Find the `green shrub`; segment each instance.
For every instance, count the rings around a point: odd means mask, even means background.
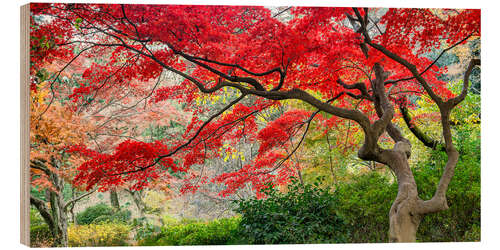
[[[308,184],[303,186],[295,179],[292,179],[288,193],[281,193],[273,189],[266,189],[267,199],[256,199],[240,200],[236,211],[242,215],[242,217],[239,229],[242,239],[250,244],[289,244],[312,243],[332,243],[345,242],[348,234],[345,230],[344,222],[336,213],[335,208],[336,198],[326,189],[319,188],[319,180],[313,185]]]
[[[383,242],[387,242],[389,226],[388,216],[390,208],[397,194],[397,183],[391,184],[387,178],[375,172],[371,172],[356,177],[352,182],[339,184],[334,194],[338,200],[336,204],[336,211],[345,221],[351,235],[347,238],[349,242],[356,243]]]
[[[68,245],[71,247],[98,246],[126,246],[129,238],[130,227],[124,224],[106,223],[101,224],[77,225],[71,225],[68,229]]]
[[[30,226],[35,226],[45,224],[45,222],[41,216],[37,209],[33,208],[31,208],[30,211]]]
[[[134,239],[139,242],[149,240],[153,238],[160,233],[162,229],[161,226],[160,226],[150,223],[146,217],[142,217],[140,218],[134,218],[131,224],[135,229],[135,234]]]
[[[234,243],[237,232],[240,219],[236,217],[234,218],[226,218],[205,222],[193,222],[185,224],[179,224],[167,226],[162,228],[160,233],[143,239],[139,241],[139,244],[143,246],[165,246],[170,245],[174,246],[183,245],[222,245]]]
[[[465,231],[464,237],[464,241],[470,241],[479,242],[480,240],[480,226],[476,224],[474,224],[471,229],[466,232]]]
[[[231,243],[231,242],[236,234],[238,226],[240,221],[239,218],[234,218],[230,219],[224,218],[225,219],[214,220],[207,223],[198,224],[196,228],[188,235],[179,241],[179,245],[221,245]],[[195,223],[190,225],[196,225]]]
[[[97,218],[103,216],[111,216],[113,213],[113,209],[109,206],[107,204],[101,203],[87,208],[85,210],[77,214],[76,217],[77,224],[82,225],[86,225],[90,224]]]
[[[172,216],[167,214],[167,215],[162,216],[162,224],[166,226],[171,226],[175,225],[182,224],[179,219],[176,218]],[[183,224],[188,224],[186,223],[185,223]]]
[[[94,219],[94,220],[91,222],[96,224],[99,223],[105,223],[109,222],[120,223],[128,223],[126,222],[130,221],[131,215],[131,211],[127,210],[121,210],[119,211],[114,213],[110,215],[102,215]]]

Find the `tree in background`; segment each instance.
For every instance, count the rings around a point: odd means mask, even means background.
[[[47,91],[37,90],[31,91],[30,118],[30,165],[31,185],[39,191],[30,195],[30,202],[38,211],[48,226],[53,237],[55,246],[67,246],[68,241],[67,230],[69,220],[68,213],[75,203],[93,192],[84,192],[70,198],[65,197],[65,187],[71,184],[76,172],[76,167],[84,161],[81,157],[66,153],[67,147],[84,142],[88,130],[91,126],[59,103],[54,103],[42,118],[38,115],[48,106],[44,102],[48,95]],[[35,193],[41,193],[38,197]]]
[[[360,159],[386,165],[396,176],[399,191],[389,213],[391,242],[415,241],[419,224],[424,216],[448,209],[446,193],[460,154],[453,145],[450,118],[451,111],[467,96],[471,71],[480,64],[479,59],[470,59],[466,68],[462,69],[463,85],[458,95],[452,94],[442,76],[447,74],[446,67],[438,67],[436,63],[448,50],[467,42],[470,37],[480,37],[480,10],[395,9],[361,8],[284,8],[277,12],[263,7],[233,6],[186,6],[78,4],[32,4],[32,47],[40,48],[32,57],[32,68],[51,60],[63,60],[69,65],[79,58],[93,59],[93,63],[81,64],[82,72],[80,85],[73,88],[68,98],[85,106],[93,105],[93,96],[104,87],[111,92],[110,98],[119,99],[124,89],[150,85],[166,71],[183,78],[180,83],[154,89],[150,103],[162,103],[177,100],[192,119],[183,132],[152,142],[126,140],[115,146],[113,152],[100,152],[89,145],[79,145],[70,149],[89,159],[79,167],[75,182],[90,189],[96,185],[104,190],[127,183],[133,189],[143,189],[152,180],[181,173],[184,191],[196,191],[199,187],[197,180],[208,181],[203,172],[194,170],[194,166],[204,164],[210,159],[236,153],[235,146],[244,142],[259,143],[258,151],[246,158],[239,169],[219,174],[209,181],[225,184],[226,189],[219,194],[226,197],[249,183],[258,196],[264,195],[261,191],[271,185],[285,184],[298,171],[289,161],[304,140],[311,124],[320,112],[331,115],[330,122],[337,123],[336,119],[350,120],[363,134],[362,146],[357,150]],[[412,100],[426,94],[438,108],[447,161],[434,195],[426,200],[420,198],[416,183],[408,161],[412,150],[411,144],[394,122],[398,110],[413,109]],[[299,109],[290,110],[263,125],[258,123],[257,114],[269,108],[281,107],[286,100],[298,100],[310,106],[315,112]],[[439,50],[437,57],[429,59],[423,55]],[[317,117],[317,123],[328,122]],[[207,100],[218,105],[206,105]],[[439,149],[439,144],[428,144]],[[285,12],[288,18],[280,18]]]

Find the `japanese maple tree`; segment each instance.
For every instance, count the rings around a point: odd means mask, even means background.
[[[469,37],[480,37],[480,10],[464,10],[345,8],[282,8],[277,12],[264,7],[246,6],[115,5],[103,4],[32,4],[32,49],[32,72],[42,65],[58,59],[68,63],[52,76],[56,80],[67,66],[83,57],[93,62],[79,65],[83,68],[80,85],[74,87],[68,97],[76,104],[94,105],[93,96],[103,88],[118,90],[146,84],[153,85],[163,72],[170,72],[183,79],[178,83],[153,89],[149,104],[177,101],[183,105],[183,111],[191,113],[191,120],[183,133],[151,142],[128,140],[118,143],[112,152],[101,153],[89,145],[76,145],[70,149],[90,159],[79,167],[75,182],[91,188],[97,185],[103,190],[126,183],[140,189],[166,173],[187,173],[185,189],[195,191],[198,187],[188,180],[193,179],[192,166],[233,151],[231,146],[242,142],[259,143],[258,153],[237,170],[219,175],[211,181],[225,184],[226,190],[221,195],[230,194],[250,182],[257,193],[271,183],[285,183],[295,172],[289,161],[307,134],[310,124],[315,118],[326,127],[341,119],[353,120],[364,134],[363,144],[358,151],[359,158],[384,164],[394,172],[398,183],[399,191],[390,211],[390,242],[416,241],[416,232],[423,215],[447,209],[446,192],[459,156],[453,144],[449,118],[451,112],[467,95],[471,71],[481,60],[474,58],[463,72],[463,89],[459,95],[453,95],[441,77],[447,73],[447,69],[436,66],[436,62],[450,49],[467,43]],[[410,142],[393,122],[398,113],[395,106],[404,111],[412,108],[412,98],[427,95],[439,107],[444,149],[449,157],[434,196],[429,201],[419,198],[416,184],[408,162],[411,152]],[[312,106],[316,111],[290,110],[262,128],[256,117],[262,110],[281,106],[284,100],[298,100]],[[382,148],[379,142],[382,135],[388,135],[393,141],[393,148]],[[437,58],[429,58],[424,55],[440,50]],[[319,113],[331,114],[334,118],[326,120]],[[438,143],[425,144],[438,150]],[[294,144],[290,138],[298,135],[299,140]],[[359,100],[354,106],[352,100]]]
[[[30,171],[31,186],[44,194],[43,198],[30,194],[30,202],[38,211],[48,226],[50,231],[54,237],[54,246],[67,246],[68,238],[67,230],[68,224],[68,213],[74,207],[75,203],[92,193],[93,191],[85,192],[75,195],[69,199],[64,197],[65,186],[72,183],[76,173],[76,167],[83,163],[84,159],[77,154],[68,154],[67,147],[77,144],[84,143],[87,137],[86,133],[92,129],[92,125],[59,103],[53,103],[50,109],[47,109],[47,99],[49,99],[49,91],[42,88],[48,83],[44,81],[31,91],[30,98]],[[84,188],[76,186],[76,190]],[[44,112],[43,117],[39,115]]]

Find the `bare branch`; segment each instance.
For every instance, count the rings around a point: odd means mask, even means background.
[[[435,150],[440,150],[445,151],[445,149],[444,144],[438,141],[431,138],[422,131],[415,125],[417,124],[412,123],[412,119],[408,110],[403,104],[400,104],[399,107],[401,113],[404,121],[408,128],[418,140],[420,140],[425,146]]]
[[[97,190],[97,188],[85,193],[67,202],[64,206],[64,210],[66,210],[71,204],[75,203],[80,200],[88,196],[93,193]]]
[[[427,66],[424,70],[420,72],[420,75],[422,75],[428,71],[441,57],[444,53],[452,49],[460,44],[464,42],[471,37],[474,33],[471,33],[463,39],[449,47],[445,49],[434,59],[432,63]],[[404,78],[395,80],[390,80],[385,82],[385,84],[393,84],[402,81],[406,81],[415,79],[414,75],[413,77]]]
[[[457,96],[448,101],[454,102],[453,103],[454,107],[464,100],[468,92],[469,82],[469,78],[471,73],[475,66],[481,65],[479,64],[481,63],[480,59],[472,59],[469,63],[469,65],[464,75],[463,85],[461,93]]]
[[[368,92],[365,84],[361,82],[353,84],[348,84],[344,83],[341,79],[337,79],[337,83],[338,83],[344,87],[346,89],[356,89],[360,91],[361,93],[361,97],[365,97],[364,98],[369,100],[373,100],[369,93]]]
[[[444,210],[448,208],[446,197],[448,186],[453,176],[456,165],[459,159],[459,153],[453,144],[451,131],[450,114],[453,108],[464,99],[467,92],[469,75],[474,67],[480,64],[480,59],[473,59],[470,63],[464,75],[464,85],[460,95],[445,102],[441,105],[439,105],[441,116],[442,132],[445,142],[445,148],[448,158],[438,185],[433,197],[430,200],[421,202],[420,213],[429,213]]]
[[[56,73],[54,79],[51,81],[50,86],[51,94],[51,98],[44,111],[39,114],[37,120],[40,120],[41,118],[47,111],[53,102],[55,98],[55,93],[53,87],[54,84],[57,79],[59,79],[60,74],[70,65],[82,54],[86,51],[96,46],[94,45],[92,45],[88,47],[83,49],[78,53]]]
[[[160,162],[163,158],[169,157],[173,155],[185,147],[186,147],[194,141],[205,127],[214,119],[222,114],[231,107],[243,99],[243,98],[247,95],[243,94],[236,99],[231,102],[222,109],[220,110],[215,114],[209,117],[198,129],[195,133],[188,141],[181,145],[177,147],[173,150],[167,154],[158,156],[155,161],[151,164],[143,167],[138,167],[138,169],[124,172],[122,173],[113,174],[112,176],[116,175],[120,175],[138,172],[149,168],[154,166]]]

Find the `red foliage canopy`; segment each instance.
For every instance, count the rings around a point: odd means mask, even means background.
[[[85,100],[109,82],[113,82],[112,89],[148,82],[157,78],[165,71],[173,72],[184,79],[180,84],[155,88],[151,101],[156,103],[174,99],[186,105],[185,111],[192,112],[192,120],[181,137],[148,143],[129,140],[121,142],[110,154],[99,153],[86,144],[70,149],[90,158],[80,166],[76,181],[91,187],[98,184],[103,188],[132,181],[138,190],[164,171],[188,171],[195,164],[203,164],[207,158],[222,157],[221,148],[225,143],[234,143],[244,140],[260,143],[258,155],[236,172],[219,175],[213,181],[224,183],[227,187],[225,194],[230,194],[247,182],[251,182],[257,191],[271,182],[284,182],[293,172],[286,163],[288,157],[280,148],[309,123],[317,113],[296,110],[285,113],[262,129],[255,116],[266,108],[280,106],[279,100],[296,99],[309,103],[319,110],[343,118],[354,120],[364,128],[366,121],[360,116],[364,114],[371,123],[378,118],[372,107],[375,101],[372,83],[375,63],[390,73],[385,83],[392,101],[402,100],[409,95],[420,95],[429,90],[416,80],[410,69],[413,65],[435,94],[446,100],[452,95],[440,77],[447,69],[437,67],[434,60],[422,55],[466,42],[470,36],[480,36],[480,10],[470,10],[332,8],[302,7],[274,10],[265,7],[245,6],[129,5],[94,4],[32,4],[31,53],[33,74],[55,60],[72,63],[83,57],[94,62],[79,65],[84,68],[80,85],[73,88],[69,97],[75,105],[93,105]],[[223,95],[232,101],[217,100],[215,105],[194,105],[207,94],[213,97]],[[352,111],[351,99],[363,100],[357,111]],[[196,185],[188,184],[187,189],[196,189]]]

